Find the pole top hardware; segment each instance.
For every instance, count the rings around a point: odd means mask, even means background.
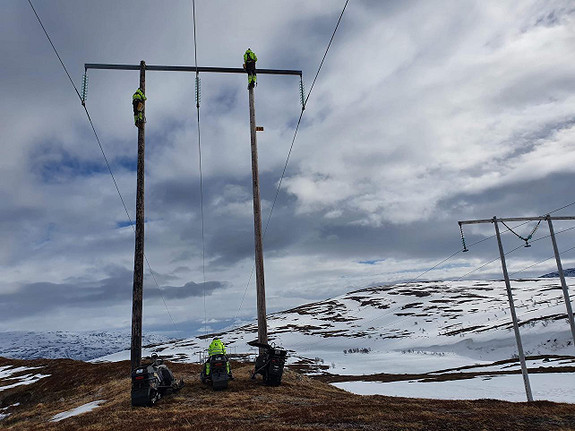
[[[256,126],[256,131],[258,132],[262,132],[264,131],[264,127],[262,126]]]

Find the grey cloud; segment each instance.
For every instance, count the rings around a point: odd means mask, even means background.
[[[5,319],[50,313],[57,309],[76,308],[100,308],[130,302],[132,298],[133,273],[122,268],[110,268],[108,276],[99,280],[77,279],[72,279],[62,283],[55,283],[43,282],[24,284],[15,292],[0,294],[0,311]],[[145,299],[162,297],[167,300],[183,299],[205,295],[211,295],[215,290],[225,288],[224,284],[217,281],[202,283],[188,282],[181,286],[162,286],[158,289],[154,282],[148,278],[145,284],[144,295]]]

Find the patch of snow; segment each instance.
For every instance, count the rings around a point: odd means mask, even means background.
[[[0,379],[4,379],[8,378],[14,374],[19,373],[25,371],[37,369],[41,368],[43,367],[16,367],[12,368],[12,366],[8,365],[9,366],[4,366],[0,367]]]
[[[83,405],[67,411],[57,414],[51,419],[51,422],[58,422],[64,419],[86,413],[91,411],[103,404],[107,400],[98,400]]]
[[[381,382],[370,382],[362,381],[333,383],[334,386],[359,395],[378,395],[451,400],[458,399],[495,399],[516,402],[523,402],[527,401],[523,380],[520,374],[504,375],[482,376],[471,379],[437,382],[406,381],[385,383]],[[567,403],[575,403],[575,373],[559,373],[555,374],[530,374],[530,383],[534,400],[544,400]]]
[[[0,408],[0,420],[1,420],[11,415],[9,414],[11,413],[5,413],[12,407],[16,407],[20,405],[20,403],[17,403],[13,404],[3,408]]]
[[[5,380],[14,380],[17,382],[9,385],[0,386],[0,392],[9,389],[19,386],[32,384],[43,378],[47,377],[50,375],[40,374],[35,374],[29,373],[15,376],[15,374],[38,369],[43,367],[22,367],[2,366],[0,369],[0,379]]]

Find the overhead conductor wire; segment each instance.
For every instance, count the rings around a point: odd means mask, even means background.
[[[204,319],[204,335],[207,341],[207,322],[206,299],[205,287],[206,283],[205,266],[205,235],[204,212],[203,174],[202,163],[201,138],[200,105],[200,81],[198,69],[197,54],[196,18],[195,0],[192,0],[193,35],[194,41],[194,59],[196,71],[195,85],[196,91],[197,124],[198,147],[199,173],[200,200],[201,222],[202,252],[202,263],[203,285],[202,293],[203,297]]]
[[[263,234],[264,239],[267,232],[274,209],[281,189],[282,183],[286,173],[293,149],[298,133],[301,122],[305,111],[305,107],[315,85],[333,41],[336,33],[342,20],[344,13],[350,0],[346,0],[328,44],[317,71],[304,102],[295,128],[293,137],[286,159],[281,176],[279,181],[271,208],[267,218]],[[244,291],[240,305],[233,320],[235,321],[243,305],[247,291],[254,274],[255,268],[255,263],[251,269],[250,275]]]
[[[82,97],[57,50],[39,16],[30,0],[27,0],[36,17],[62,67],[68,77],[72,86],[79,98],[85,111],[87,117],[107,167],[112,179],[116,190],[133,230],[135,231],[135,227],[124,199],[122,195],[108,159],[103,148],[101,141],[96,130],[92,119]],[[169,310],[164,296],[146,255],[144,254],[145,260],[151,275],[159,291],[167,313],[176,331],[178,330],[177,326]]]

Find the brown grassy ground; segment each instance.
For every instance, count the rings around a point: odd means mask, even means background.
[[[10,416],[0,422],[0,429],[15,430],[81,430],[92,431],[115,430],[121,431],[232,430],[236,431],[259,430],[287,431],[320,430],[503,430],[507,431],[564,430],[575,430],[575,405],[546,402],[514,403],[490,400],[466,401],[445,401],[374,396],[357,396],[289,370],[285,372],[281,387],[273,388],[262,386],[260,378],[255,381],[248,379],[253,366],[234,364],[235,379],[226,391],[214,392],[199,382],[200,365],[191,364],[169,364],[177,378],[184,378],[186,385],[179,393],[165,398],[152,408],[131,408],[130,401],[129,363],[93,364],[69,360],[48,360],[26,361],[7,360],[0,358],[0,365],[42,366],[41,373],[51,375],[31,385],[18,387],[0,392],[0,401],[2,408],[20,402],[20,405],[9,409]],[[49,422],[53,415],[99,399],[107,400],[102,406],[90,412],[55,423]],[[11,381],[2,381],[0,385],[6,385]]]

